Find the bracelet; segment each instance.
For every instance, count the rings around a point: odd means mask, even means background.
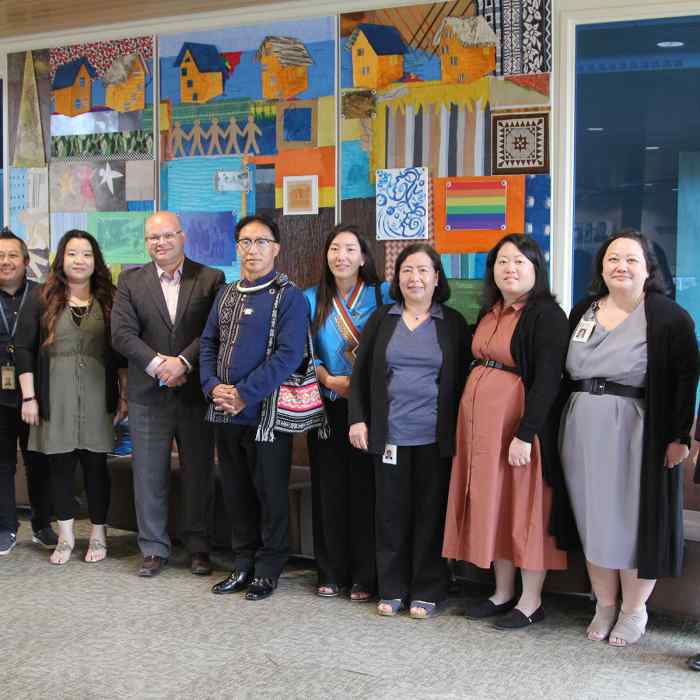
[[[22,403],[36,400],[36,397],[34,396],[30,397],[27,397],[22,399]]]

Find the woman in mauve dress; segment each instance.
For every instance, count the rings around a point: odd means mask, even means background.
[[[548,531],[552,505],[551,475],[556,469],[556,423],[553,412],[560,385],[568,335],[567,318],[548,289],[547,264],[535,241],[518,234],[506,236],[490,252],[487,259],[483,304],[471,348],[475,359],[461,400],[457,430],[457,450],[453,459],[443,552],[445,557],[471,562],[481,568],[494,567],[496,588],[490,597],[467,606],[466,615],[470,620],[497,616],[496,627],[505,630],[526,627],[545,618],[540,597],[547,569],[566,569],[568,559]],[[515,598],[515,568],[521,568],[522,595]]]

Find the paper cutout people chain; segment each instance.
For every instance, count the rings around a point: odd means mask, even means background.
[[[257,155],[261,152],[257,137],[262,135],[262,131],[256,123],[253,115],[249,113],[245,127],[241,129],[234,117],[230,118],[228,126],[223,130],[218,117],[212,117],[209,129],[202,128],[201,119],[195,119],[192,127],[189,132],[184,129],[180,121],[176,121],[169,135],[169,147],[170,157],[174,158],[201,155],[229,155],[233,152],[237,155],[246,155],[253,152]],[[242,154],[239,143],[239,136],[245,139]],[[208,141],[208,146],[205,154],[203,141]],[[225,139],[225,144],[222,149],[222,143]]]

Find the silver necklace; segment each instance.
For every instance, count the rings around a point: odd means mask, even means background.
[[[241,293],[249,293],[258,291],[267,288],[275,281],[275,277],[267,282],[259,285],[249,287],[245,287],[241,286],[241,281],[237,282],[236,289]]]

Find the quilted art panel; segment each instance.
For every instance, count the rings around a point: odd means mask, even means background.
[[[439,253],[463,253],[488,251],[506,234],[524,232],[525,214],[525,176],[497,176],[450,178],[437,178],[433,180],[434,224],[435,246]]]
[[[549,113],[528,113],[516,114],[492,114],[492,175],[503,175],[519,173],[540,174],[549,172]]]
[[[421,167],[385,169],[376,171],[376,240],[425,240],[429,236],[429,184],[428,169]]]

